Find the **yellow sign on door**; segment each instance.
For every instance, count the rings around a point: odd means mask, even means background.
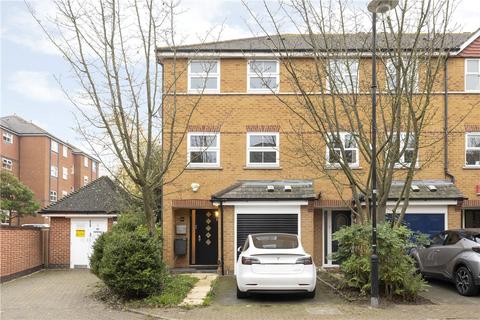
[[[85,237],[85,230],[83,229],[77,229],[76,232],[76,237]]]

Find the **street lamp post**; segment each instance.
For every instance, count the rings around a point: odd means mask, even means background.
[[[371,171],[372,203],[371,208],[372,230],[372,242],[371,265],[371,307],[378,307],[379,301],[379,283],[378,266],[377,243],[377,218],[376,214],[377,204],[377,182],[376,171],[377,165],[376,161],[377,145],[376,146],[377,131],[376,110],[377,102],[376,98],[377,92],[376,58],[376,48],[377,36],[376,27],[377,13],[384,13],[392,9],[398,4],[398,0],[371,0],[368,5],[368,9],[372,14],[372,30],[373,34],[372,45],[372,83],[371,87],[372,101],[372,130],[371,134],[372,144]]]

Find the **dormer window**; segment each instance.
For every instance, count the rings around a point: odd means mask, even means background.
[[[188,91],[192,93],[204,93],[219,92],[220,88],[220,64],[218,60],[190,60],[188,68]]]

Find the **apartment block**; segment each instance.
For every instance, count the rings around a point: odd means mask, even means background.
[[[10,171],[34,192],[36,198],[42,207],[46,207],[94,180],[98,178],[99,161],[68,143],[56,137],[34,124],[16,115],[0,117],[0,132],[2,139],[0,154],[2,162],[2,170]],[[12,224],[48,223],[48,219],[39,215],[33,216],[22,217],[19,221],[14,220]]]

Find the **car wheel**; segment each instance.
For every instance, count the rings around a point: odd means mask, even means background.
[[[474,281],[473,276],[470,271],[466,267],[462,266],[457,269],[457,270],[455,274],[455,283],[457,291],[462,295],[466,296],[470,296],[475,295],[478,293],[478,288],[475,284]]]
[[[248,297],[249,296],[248,292],[244,292],[240,291],[240,290],[237,285],[237,294],[236,292],[237,299],[243,299]]]
[[[316,287],[312,292],[308,292],[305,294],[306,298],[313,299],[315,297],[316,293]]]

